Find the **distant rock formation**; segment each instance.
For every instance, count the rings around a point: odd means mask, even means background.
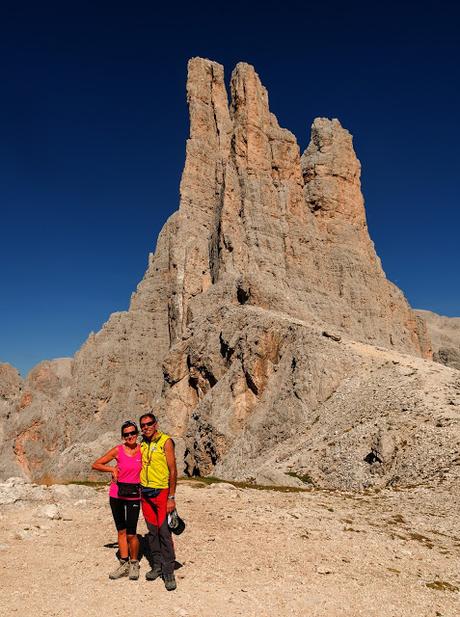
[[[437,438],[430,427],[444,407],[431,414],[419,391],[432,376],[431,349],[424,321],[412,311],[400,290],[387,280],[368,234],[360,182],[360,164],[354,152],[350,135],[337,120],[318,118],[313,122],[311,142],[301,157],[294,135],[281,127],[269,109],[267,93],[252,66],[240,63],[232,73],[228,103],[222,65],[196,57],[189,62],[187,93],[190,112],[190,132],[180,190],[180,209],[165,223],[146,273],[131,300],[129,312],[114,313],[98,334],[92,334],[64,371],[59,364],[44,363],[20,383],[8,369],[9,398],[2,409],[6,443],[13,445],[0,456],[0,475],[24,474],[35,479],[74,479],[90,477],[88,462],[117,439],[120,422],[152,408],[159,413],[163,426],[174,435],[183,472],[193,475],[212,473],[226,478],[297,484],[308,478],[319,484],[344,488],[413,481],[414,474],[434,475],[439,464],[426,460]],[[440,377],[447,397],[453,398],[450,371]]]
[[[1,476],[6,477],[22,474],[28,478],[43,478],[43,468],[46,462],[65,447],[65,434],[63,430],[65,409],[64,402],[70,393],[72,358],[64,358],[51,361],[44,361],[32,369],[25,380],[21,378],[17,370],[7,364],[0,364],[0,441],[2,445],[0,457],[0,468]]]
[[[433,360],[447,366],[460,370],[460,317],[450,317],[442,316],[430,311],[424,310],[415,310],[414,312],[423,319],[426,323],[433,347]]]

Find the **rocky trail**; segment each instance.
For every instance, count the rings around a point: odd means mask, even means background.
[[[149,567],[146,558],[141,559],[141,579],[109,581],[108,573],[116,563],[116,536],[110,514],[105,487],[97,489],[76,485],[34,486],[17,479],[0,485],[0,564],[1,576],[0,613],[5,616],[26,613],[31,617],[90,617],[103,614],[128,614],[197,617],[240,615],[245,617],[292,616],[331,617],[363,615],[367,617],[454,617],[460,614],[460,585],[459,474],[453,470],[437,485],[422,485],[402,490],[389,489],[356,493],[317,490],[301,491],[238,487],[225,483],[206,484],[200,481],[181,481],[178,490],[178,506],[188,528],[176,541],[178,590],[167,593],[161,581],[149,582],[143,577]],[[141,521],[138,533],[146,534],[145,524]]]

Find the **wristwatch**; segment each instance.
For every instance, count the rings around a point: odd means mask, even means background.
[[[175,495],[168,495],[168,499],[174,500],[175,499]]]

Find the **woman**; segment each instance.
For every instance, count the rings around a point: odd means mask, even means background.
[[[117,579],[127,575],[132,580],[137,580],[139,576],[139,563],[138,559],[139,547],[139,542],[136,532],[140,509],[140,502],[139,479],[142,466],[142,459],[140,447],[137,442],[138,432],[137,425],[132,421],[125,421],[121,427],[121,433],[124,443],[116,446],[95,461],[92,465],[92,469],[113,474],[109,492],[109,500],[114,520],[118,533],[118,540],[120,565],[108,575],[110,579]],[[112,460],[116,460],[116,466],[108,465]]]

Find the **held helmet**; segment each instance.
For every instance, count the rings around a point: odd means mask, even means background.
[[[180,518],[178,514],[176,509],[168,514],[168,526],[171,532],[175,534],[175,535],[179,535],[183,532],[185,528],[185,524],[184,520]]]

